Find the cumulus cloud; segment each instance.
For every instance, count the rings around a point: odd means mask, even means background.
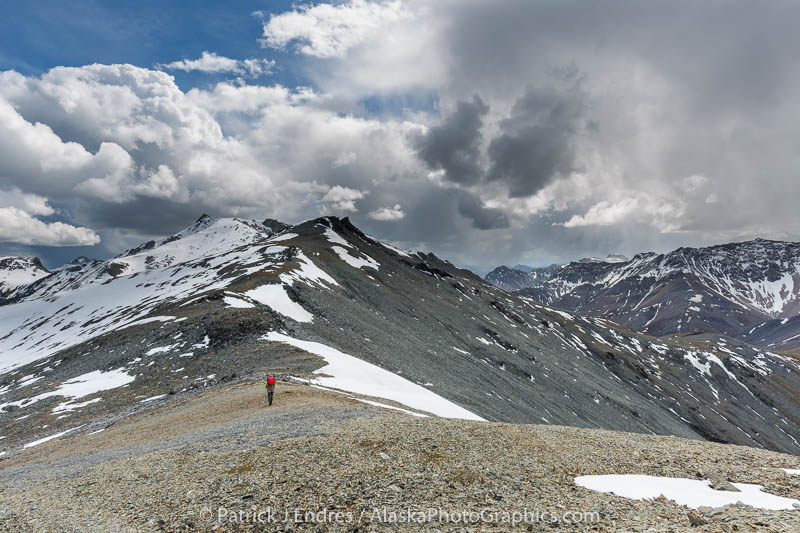
[[[44,222],[34,217],[54,215],[55,211],[48,203],[46,198],[31,194],[24,193],[16,188],[0,190],[0,242],[30,245],[61,246],[92,245],[100,242],[99,236],[92,230],[59,222]]]
[[[191,60],[185,59],[157,65],[158,68],[166,70],[180,70],[186,72],[196,71],[207,73],[233,73],[242,75],[246,75],[253,78],[263,76],[271,73],[271,69],[275,66],[275,62],[271,60],[252,58],[242,60],[232,59],[224,56],[220,56],[213,52],[204,51],[198,59]]]
[[[327,191],[321,200],[326,206],[327,210],[332,211],[357,212],[358,210],[354,201],[362,199],[366,196],[366,192],[337,185],[335,185]]]
[[[100,243],[100,238],[96,233],[88,228],[78,227],[60,222],[46,223],[35,218],[22,210],[12,207],[1,207],[0,212],[0,242],[6,242],[30,245],[57,246],[90,246]]]
[[[48,203],[46,198],[37,195],[25,193],[15,187],[7,190],[0,189],[0,206],[5,207],[12,207],[25,212],[33,216],[47,216],[52,215],[56,212]]]
[[[610,226],[620,224],[644,223],[654,226],[661,232],[669,232],[678,230],[681,225],[681,219],[685,212],[685,206],[680,202],[671,202],[664,199],[655,199],[643,194],[638,196],[623,198],[616,202],[601,201],[591,207],[585,214],[572,216],[563,226],[569,228],[575,228],[589,226]]]
[[[406,16],[400,1],[370,2],[363,0],[353,0],[337,5],[328,4],[304,5],[285,13],[270,16],[269,20],[264,24],[262,45],[275,48],[283,48],[295,41],[298,53],[321,58],[342,57],[350,49],[368,41],[388,26]]]
[[[396,221],[405,218],[406,214],[399,203],[391,207],[383,207],[369,212],[369,217],[374,220],[383,221]]]
[[[354,213],[375,181],[408,172],[418,164],[406,140],[423,126],[404,120],[377,120],[349,115],[327,107],[324,97],[306,88],[289,89],[281,86],[252,86],[241,83],[219,83],[210,88],[182,91],[167,73],[126,65],[91,65],[84,67],[57,67],[39,77],[27,77],[12,71],[0,72],[0,187],[14,187],[61,204],[72,205],[80,223],[119,235],[118,229],[149,235],[173,232],[183,219],[189,223],[200,212],[224,215],[285,218],[290,221],[319,214]],[[366,203],[365,213],[380,206]]]

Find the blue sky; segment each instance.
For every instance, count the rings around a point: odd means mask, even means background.
[[[38,75],[55,66],[80,66],[93,63],[130,63],[138,66],[147,67],[186,58],[195,59],[204,51],[213,51],[228,58],[254,57],[281,60],[271,81],[293,86],[299,83],[292,69],[291,53],[262,47],[257,40],[261,35],[261,19],[253,13],[280,13],[290,8],[293,3],[286,1],[240,1],[217,2],[211,1],[174,2],[144,0],[133,2],[122,2],[87,0],[7,2],[4,16],[0,18],[0,31],[2,46],[0,50],[0,70],[13,69],[27,75]],[[183,89],[211,83],[222,77],[207,74],[174,72],[176,79]]]
[[[458,263],[489,268],[499,263],[541,265],[584,257],[712,244],[758,237],[793,239],[800,237],[796,141],[800,119],[800,36],[792,24],[800,15],[797,3],[773,3],[765,10],[745,1],[719,3],[605,1],[601,5],[576,1],[344,0],[333,2],[106,2],[86,1],[3,2],[0,13],[0,254],[38,255],[50,267],[80,255],[108,257],[147,240],[180,231],[205,211],[213,216],[272,217],[292,223],[320,215],[347,216],[369,233],[403,247],[436,252]]]
[[[262,27],[262,16],[285,11],[293,4],[288,1],[249,1],[235,0],[227,2],[204,1],[172,2],[145,0],[134,2],[122,2],[87,0],[34,1],[32,2],[6,2],[5,15],[0,18],[0,70],[14,70],[29,76],[38,76],[56,66],[80,66],[95,63],[126,63],[147,67],[182,59],[196,59],[205,51],[213,51],[219,55],[236,58],[253,57],[276,60],[272,75],[250,80],[252,84],[312,85],[311,80],[299,78],[292,67],[299,58],[291,52],[262,47],[258,41]],[[100,257],[114,254],[102,245],[67,247],[22,246],[11,243],[0,243],[0,254],[34,254],[42,257],[47,267],[56,267],[81,255]],[[207,87],[229,77],[225,74],[171,71],[178,85],[186,91],[194,87]],[[65,221],[69,218],[58,213],[42,219],[49,221]]]

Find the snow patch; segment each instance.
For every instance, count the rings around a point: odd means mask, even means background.
[[[269,239],[270,242],[279,242],[292,239],[298,236],[298,234],[294,233],[285,233],[280,235],[279,235]]]
[[[223,301],[228,307],[242,309],[250,308],[254,308],[255,305],[242,299],[231,296],[223,296]]]
[[[174,349],[180,345],[180,343],[174,344],[161,347],[152,348],[145,353],[145,356],[149,357],[161,353],[166,353]]]
[[[622,475],[591,475],[575,477],[575,481],[578,486],[631,499],[639,500],[656,498],[661,495],[679,504],[695,509],[702,506],[719,507],[740,502],[753,507],[772,510],[792,510],[794,504],[800,505],[800,500],[782,497],[763,492],[761,485],[741,483],[732,484],[742,492],[723,491],[712,489],[709,480],[699,480],[630,474]]]
[[[95,398],[84,402],[76,403],[71,403],[71,401],[64,402],[55,407],[52,412],[54,413],[65,412],[70,412],[81,408],[94,403],[100,402],[103,398]]]
[[[5,404],[0,404],[0,411],[11,404],[20,407],[25,407],[46,398],[58,396],[67,397],[73,399],[58,405],[55,409],[62,411],[68,411],[75,407],[72,400],[84,397],[95,393],[120,387],[134,381],[136,377],[127,374],[123,368],[119,368],[105,372],[98,370],[65,381],[58,389],[29,398]]]
[[[148,398],[140,401],[139,403],[144,403],[154,401],[163,398],[167,396],[166,394],[161,394],[163,395],[159,395]]]
[[[30,448],[49,441],[60,437],[78,429],[83,426],[81,425],[56,434],[51,435],[35,441],[25,444],[23,448]]]
[[[282,285],[274,284],[268,284],[246,292],[245,295],[258,302],[269,307],[279,313],[298,322],[312,322],[314,316],[297,303],[290,299],[286,291]]]
[[[324,375],[313,380],[316,384],[357,394],[387,399],[407,406],[413,409],[432,413],[441,417],[474,420],[484,419],[427,389],[384,369],[320,343],[300,340],[275,332],[271,332],[262,338],[269,341],[285,343],[323,357],[328,364],[314,373]]]
[[[333,246],[332,249],[339,257],[341,259],[351,266],[358,269],[365,267],[371,268],[377,270],[379,269],[380,264],[372,258],[364,254],[365,258],[356,257],[349,254],[344,248],[337,246]]]

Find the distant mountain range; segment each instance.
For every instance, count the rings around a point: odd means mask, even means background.
[[[736,338],[766,349],[787,351],[800,350],[800,243],[756,239],[750,241],[700,248],[681,248],[666,254],[642,253],[629,260],[581,260],[558,268],[542,283],[531,282],[521,286],[525,273],[502,268],[502,279],[513,279],[515,283],[505,285],[490,273],[486,280],[545,304],[611,320],[645,333],[659,336],[677,333],[713,332]]]
[[[544,267],[532,267],[520,264],[512,267],[500,266],[496,268],[487,274],[484,279],[492,284],[505,290],[512,291],[533,287],[540,287],[558,273],[563,265],[555,264]],[[626,257],[618,254],[609,254],[606,259],[592,257],[579,260],[580,263],[588,263],[607,262],[612,263],[629,261]]]
[[[800,362],[723,336],[663,339],[643,335],[603,319],[553,309],[498,288],[432,254],[404,252],[365,235],[346,218],[325,217],[290,226],[271,221],[202,217],[193,226],[165,239],[147,242],[111,260],[82,259],[45,273],[31,260],[10,261],[6,280],[21,272],[35,281],[13,285],[0,307],[0,425],[3,429],[0,451],[10,453],[24,444],[70,432],[96,431],[133,409],[243,376],[262,376],[266,371],[312,379],[340,391],[358,393],[376,374],[382,383],[404,383],[392,400],[434,414],[442,404],[458,416],[500,421],[594,427],[737,443],[800,454],[800,428]],[[580,267],[601,280],[617,268],[663,264],[638,257],[627,263],[584,262],[562,268],[535,290],[563,287],[562,276]],[[691,305],[710,305],[711,300],[693,294]],[[420,407],[419,398],[433,399]]]
[[[522,265],[518,265],[513,268],[502,266],[496,268],[486,275],[484,279],[492,284],[505,290],[512,291],[532,287],[539,287],[551,278],[561,267],[561,265],[554,264],[547,267],[526,267]]]

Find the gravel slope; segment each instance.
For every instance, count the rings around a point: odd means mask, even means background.
[[[761,483],[771,493],[800,499],[800,477],[787,475],[782,468],[800,468],[799,457],[743,447],[664,437],[554,426],[534,426],[422,418],[370,406],[342,395],[305,386],[280,383],[274,407],[265,409],[261,383],[242,382],[189,395],[129,416],[100,433],[63,437],[0,460],[0,531],[18,532],[37,531],[480,531],[800,531],[800,511],[762,511],[738,506],[695,512],[665,500],[633,501],[576,487],[574,476],[596,473],[634,473],[702,479],[719,475],[735,482]],[[484,519],[468,524],[453,521],[458,511],[484,512]],[[503,521],[503,513],[528,510],[528,522],[514,525]],[[410,509],[424,513],[411,515],[415,523],[392,521],[392,512],[403,513]],[[295,509],[343,513],[300,517],[314,520],[296,521]],[[564,512],[586,513],[587,523],[571,524],[564,520]],[[422,520],[432,508],[436,514]]]

